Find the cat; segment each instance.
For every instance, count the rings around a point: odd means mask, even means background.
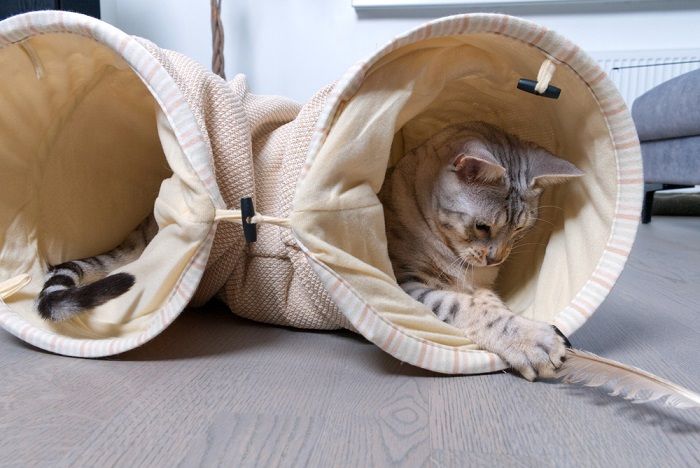
[[[492,289],[499,267],[508,256],[516,242],[532,228],[537,219],[539,198],[544,188],[583,175],[582,171],[531,142],[526,142],[492,125],[481,122],[469,122],[448,127],[406,155],[389,172],[379,195],[384,206],[389,254],[398,283],[405,292],[431,309],[439,319],[460,329],[465,336],[482,348],[498,355],[525,378],[531,381],[538,377],[552,377],[565,358],[565,341],[550,325],[514,314]]]
[[[107,302],[129,291],[135,283],[135,276],[125,272],[110,274],[114,270],[136,260],[158,231],[158,227],[154,217],[150,215],[134,229],[119,246],[104,254],[78,260],[69,261],[49,268],[45,282],[37,300],[37,310],[42,318],[53,321],[63,321]]]

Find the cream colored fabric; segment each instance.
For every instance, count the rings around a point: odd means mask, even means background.
[[[142,41],[148,50],[156,57],[184,91],[185,97],[197,120],[201,131],[212,149],[217,183],[228,208],[239,209],[241,197],[254,197],[256,210],[268,216],[287,217],[315,124],[330,89],[323,89],[303,107],[288,99],[275,96],[257,96],[250,93],[244,77],[240,75],[227,83],[181,54],[161,49],[146,41]],[[343,327],[348,323],[335,306],[320,281],[311,270],[288,229],[272,225],[261,224],[258,229],[258,242],[246,245],[240,224],[220,221],[203,278],[193,300],[193,305],[200,305],[215,296],[226,302],[234,313],[257,321],[305,328],[326,329]]]
[[[187,162],[166,118],[158,109],[152,95],[124,61],[108,48],[87,38],[71,34],[38,35],[24,42],[0,49],[0,77],[4,90],[0,98],[0,279],[28,273],[32,281],[19,292],[8,297],[5,302],[33,326],[72,338],[126,337],[140,333],[173,290],[185,267],[212,227],[214,206]],[[106,252],[118,244],[146,216],[153,210],[159,225],[159,233],[140,259],[123,269],[136,276],[138,282],[127,294],[75,319],[58,324],[42,321],[33,307],[49,265]]]
[[[431,39],[391,52],[369,70],[359,90],[338,116],[318,156],[298,189],[291,220],[296,234],[313,255],[340,275],[375,310],[416,337],[448,345],[469,345],[459,331],[438,321],[429,310],[403,293],[396,285],[387,252],[382,207],[376,195],[383,181],[386,167],[446,125],[474,119],[487,121],[540,145],[569,160],[587,173],[582,179],[552,189],[543,196],[540,225],[502,269],[497,286],[515,312],[549,322],[569,302],[591,275],[607,241],[616,195],[616,163],[605,120],[594,100],[590,99],[586,84],[566,66],[556,70],[554,82],[564,90],[559,101],[513,91],[519,77],[535,77],[546,56],[538,49],[507,38],[494,35],[477,34],[472,36]]]
[[[404,294],[396,284],[387,254],[382,207],[377,198],[387,167],[447,124],[473,119],[489,121],[549,149],[587,172],[584,178],[547,192],[543,199],[542,223],[528,241],[532,246],[513,255],[499,277],[499,289],[515,312],[550,321],[589,278],[610,234],[616,190],[616,162],[606,122],[584,81],[566,66],[557,67],[552,82],[564,90],[558,101],[512,91],[520,77],[534,77],[546,56],[537,48],[496,34],[476,34],[424,40],[392,51],[366,70],[363,83],[339,113],[319,154],[309,167],[304,166],[325,105],[335,99],[332,86],[320,91],[304,107],[285,98],[251,95],[242,75],[227,83],[185,57],[141,41],[177,84],[196,120],[196,129],[183,130],[180,123],[158,110],[166,96],[154,95],[113,50],[78,35],[50,34],[0,50],[0,73],[3,85],[14,92],[0,94],[0,165],[0,278],[29,273],[32,283],[6,300],[31,325],[66,337],[127,338],[154,326],[154,311],[181,288],[178,282],[215,224],[216,208],[183,152],[183,133],[201,139],[211,151],[217,184],[227,208],[237,210],[241,197],[253,196],[259,214],[290,219],[292,229],[261,223],[257,243],[246,245],[239,225],[220,220],[203,278],[192,302],[197,306],[218,295],[235,313],[259,321],[308,328],[352,328],[310,266],[302,246],[387,321],[412,339],[403,341],[419,352],[419,339],[448,346],[473,347],[459,331],[437,320],[430,311]],[[123,269],[137,275],[137,286],[126,295],[59,326],[40,320],[32,308],[47,264],[103,252],[117,244],[153,208],[161,230],[141,258]],[[18,286],[12,281],[3,285],[14,292]]]
[[[0,300],[3,300],[17,293],[31,282],[31,276],[27,274],[21,274],[21,275],[13,277],[7,280],[0,282]]]
[[[78,35],[54,34],[32,38],[21,44],[0,50],[3,84],[14,91],[0,100],[1,138],[0,225],[4,231],[0,253],[0,279],[27,273],[33,278],[29,286],[8,288],[8,305],[34,326],[71,338],[127,338],[152,326],[152,314],[161,307],[214,223],[215,210],[183,154],[168,117],[158,110],[151,94],[132,71],[112,50]],[[325,89],[305,107],[284,98],[251,96],[241,75],[228,84],[187,57],[141,42],[176,81],[194,114],[202,137],[212,150],[217,182],[228,207],[237,208],[241,197],[254,196],[258,208],[268,214],[287,216],[313,127],[329,89]],[[246,245],[239,225],[220,222],[205,274],[192,302],[199,305],[217,294],[238,314],[260,321],[309,328],[339,328],[346,323],[316,276],[312,272],[288,229],[261,225],[258,244]],[[41,320],[33,308],[48,265],[105,252],[115,246],[153,209],[160,231],[139,260],[121,269],[137,276],[136,286],[126,295],[60,325]]]
[[[227,251],[221,259],[231,265],[227,271],[218,266],[217,275],[221,278],[224,270],[226,280],[219,294],[235,313],[254,320],[303,328],[328,329],[343,327],[347,322],[337,309],[315,274],[310,269],[305,258],[287,228],[269,224],[258,224],[258,242],[246,246],[245,255],[236,255]],[[285,98],[253,95],[249,93],[243,77],[238,75],[231,83],[232,88],[241,94],[244,111],[250,122],[255,180],[255,205],[257,211],[269,216],[288,217],[300,170],[304,163],[313,128],[329,90],[325,88],[303,107]],[[238,180],[227,172],[217,173],[217,181],[225,190],[238,186]],[[242,231],[238,227],[233,239],[225,241],[243,243]],[[239,207],[239,199],[231,200],[231,207]]]

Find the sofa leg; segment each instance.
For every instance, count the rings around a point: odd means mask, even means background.
[[[656,190],[650,190],[646,191],[645,190],[642,212],[641,216],[641,220],[642,224],[646,224],[650,223],[654,196]]]
[[[691,185],[667,184],[663,183],[645,183],[644,190],[645,190],[641,219],[642,224],[650,224],[654,197],[656,191],[689,188],[694,187]]]

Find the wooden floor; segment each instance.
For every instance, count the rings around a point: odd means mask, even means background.
[[[32,348],[0,330],[0,463],[4,466],[356,466],[557,466],[700,466],[700,411],[668,409],[657,404],[634,405],[595,389],[571,387],[556,383],[531,383],[507,373],[465,377],[444,377],[400,363],[353,334],[306,332],[261,325],[235,318],[218,305],[189,311],[162,335],[138,350],[107,360],[86,360],[55,356]],[[615,289],[594,317],[571,338],[574,345],[654,372],[700,391],[700,218],[655,218],[650,225],[642,226],[630,261]]]

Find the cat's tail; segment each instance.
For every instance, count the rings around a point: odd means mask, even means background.
[[[52,268],[42,290],[39,295],[37,308],[41,316],[45,319],[55,321],[61,321],[88,310],[101,305],[129,291],[135,282],[135,277],[127,273],[121,273],[113,274],[84,285],[78,284],[83,276],[79,266],[74,262],[68,262]]]

